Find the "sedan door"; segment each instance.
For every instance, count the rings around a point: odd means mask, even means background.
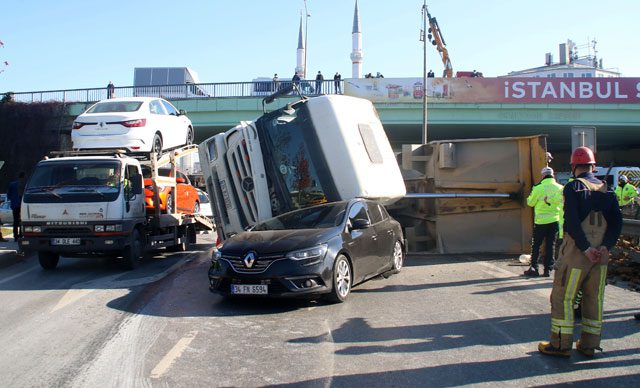
[[[372,227],[375,231],[377,238],[377,250],[374,254],[374,257],[377,264],[377,271],[380,272],[385,269],[389,269],[392,263],[392,255],[394,242],[394,234],[392,229],[389,224],[389,217],[385,211],[381,207],[378,203],[371,201],[367,201],[368,212],[371,219]]]
[[[347,222],[347,231],[348,235],[345,239],[346,245],[351,253],[351,257],[354,268],[354,284],[363,280],[376,272],[378,265],[376,258],[378,250],[376,230],[372,227],[358,229],[351,229],[357,220],[365,220],[370,222],[369,216],[364,202],[358,201],[353,204],[349,210]]]
[[[187,133],[187,127],[184,122],[183,118],[172,104],[165,100],[161,100],[161,101],[165,108],[167,113],[167,122],[170,123],[172,140],[173,138],[175,143],[172,143],[172,147],[178,147],[183,145],[186,143]]]

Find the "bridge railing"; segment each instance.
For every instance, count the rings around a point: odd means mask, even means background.
[[[269,81],[186,84],[151,86],[137,86],[115,87],[113,97],[159,97],[173,100],[184,99],[207,98],[263,97],[272,94],[276,89],[283,88],[291,84],[290,80],[282,80],[277,82]],[[107,87],[102,88],[72,89],[25,92],[6,92],[1,95],[11,94],[13,100],[20,102],[44,102],[48,101],[79,102],[89,103],[99,101],[107,98]],[[321,86],[319,91],[324,94],[336,94],[336,86],[333,80],[322,81],[319,85],[313,80],[301,80],[300,85],[305,95],[318,95],[317,86]],[[342,90],[342,80],[339,88]]]

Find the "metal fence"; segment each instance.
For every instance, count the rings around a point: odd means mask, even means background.
[[[278,89],[291,85],[291,80],[282,80],[277,82],[269,81],[235,82],[229,83],[208,83],[172,85],[115,87],[114,97],[159,97],[171,100],[205,98],[227,98],[262,97],[270,95]],[[14,101],[21,102],[41,102],[52,101],[89,103],[102,100],[107,98],[107,87],[103,88],[73,89],[26,92],[6,92],[1,95],[11,94]],[[318,83],[314,80],[302,80],[299,85],[302,91],[306,95],[333,94],[342,90],[343,80],[337,84],[332,79]]]

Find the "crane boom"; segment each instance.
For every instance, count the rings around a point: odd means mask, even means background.
[[[431,16],[425,3],[425,8],[428,22],[429,26],[428,33],[428,37],[431,42],[437,49],[441,57],[441,59],[444,65],[443,77],[450,78],[453,76],[453,70],[451,62],[443,35],[436,19],[436,18]]]

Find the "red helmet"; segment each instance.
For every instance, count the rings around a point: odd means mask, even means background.
[[[576,165],[596,164],[595,157],[593,152],[590,148],[583,146],[576,148],[573,152],[571,156],[571,160],[570,164],[575,166]]]

